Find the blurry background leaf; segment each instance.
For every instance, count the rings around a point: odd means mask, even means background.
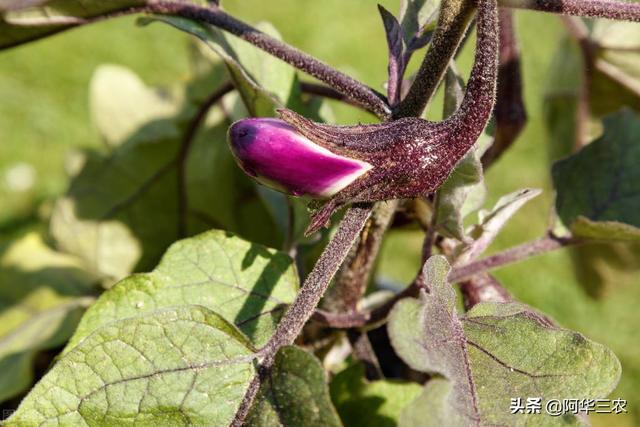
[[[406,411],[415,414],[418,406],[431,415],[421,420],[409,415],[403,417],[407,426],[490,424],[513,424],[515,417],[521,418],[523,425],[533,417],[537,419],[546,415],[512,415],[508,409],[511,398],[537,396],[547,399],[582,398],[605,398],[615,387],[621,374],[620,363],[609,349],[586,338],[579,333],[559,328],[548,319],[520,303],[479,303],[463,317],[457,317],[455,305],[455,292],[447,280],[449,265],[443,256],[433,256],[426,262],[424,271],[430,293],[422,292],[420,299],[408,298],[400,301],[391,312],[388,328],[393,347],[403,360],[414,369],[443,376],[451,383],[447,388],[442,381],[427,382],[424,392],[432,399],[425,401],[424,396],[409,406]],[[545,423],[565,424],[562,418],[548,417]],[[414,324],[417,328],[406,328]]]
[[[579,237],[606,240],[634,240],[640,238],[640,172],[637,167],[640,162],[640,147],[637,142],[640,137],[640,116],[630,110],[623,110],[604,119],[604,134],[574,155],[555,163],[552,171],[554,184],[557,190],[556,209],[563,222]]]
[[[137,75],[127,68],[115,65],[103,65],[97,69],[90,83],[90,106],[92,114],[92,120],[108,147],[114,147],[122,143],[132,136],[149,141],[166,138],[178,138],[179,134],[176,124],[169,120],[178,114],[181,102],[178,94],[171,94],[158,88],[152,88],[145,85]],[[140,128],[144,128],[144,133],[139,133]]]
[[[185,129],[195,112],[196,105],[185,99],[174,116],[166,118],[152,118],[127,136],[126,140],[115,144],[112,152],[106,155],[91,153],[79,174],[73,178],[69,192],[56,203],[51,222],[52,233],[61,248],[84,259],[93,271],[115,279],[122,278],[132,271],[148,270],[155,264],[164,250],[183,233],[194,234],[213,227],[230,230],[256,241],[276,246],[281,239],[252,182],[236,165],[226,143],[226,130],[229,124],[219,107],[212,108],[193,141],[184,140]],[[129,99],[123,97],[104,100],[112,110],[121,101],[122,109],[144,107],[149,101],[144,97]],[[185,158],[181,149],[184,144],[191,144]],[[179,179],[179,171],[185,171],[184,179]],[[178,210],[180,203],[186,203],[182,211]],[[182,88],[183,93],[190,94],[189,88]]]
[[[110,323],[92,333],[73,350],[62,357],[25,398],[18,409],[4,425],[19,426],[56,422],[64,425],[140,423],[163,425],[229,425],[255,372],[252,361],[254,349],[241,333],[215,313],[201,306],[187,306],[180,308],[160,310],[143,315]]]
[[[257,346],[263,345],[271,335],[286,307],[295,297],[298,287],[298,278],[290,258],[284,254],[254,243],[247,242],[224,231],[214,230],[175,243],[169,248],[156,268],[150,273],[136,274],[121,281],[104,293],[85,315],[64,352],[70,351],[84,338],[100,327],[114,321],[144,313],[154,312],[170,306],[201,305],[215,311],[229,322],[234,324]]]
[[[402,409],[417,397],[422,390],[422,386],[413,382],[398,380],[385,380],[367,381],[364,376],[365,372],[364,365],[358,363],[338,373],[333,379],[330,386],[331,397],[342,420],[347,427],[391,427],[396,426]],[[423,409],[423,417],[425,413]]]
[[[326,374],[320,362],[312,355],[301,349],[294,346],[287,346],[280,349],[276,356],[273,368],[262,384],[259,392],[246,421],[246,426],[257,427],[285,426],[290,427],[340,427],[342,424],[331,402],[326,381]]]
[[[96,279],[86,272],[79,260],[71,256],[55,252],[44,243],[39,235],[30,233],[2,249],[0,256],[0,373],[0,403],[19,393],[31,385],[33,374],[33,361],[39,351],[60,346],[71,336],[85,309],[93,300],[92,296]]]

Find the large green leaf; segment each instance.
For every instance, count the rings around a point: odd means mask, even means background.
[[[560,328],[545,317],[521,303],[479,303],[463,317],[457,315],[455,307],[455,292],[446,280],[450,268],[444,256],[434,256],[427,261],[424,271],[430,293],[422,292],[419,299],[408,298],[399,302],[391,312],[388,328],[393,347],[402,359],[414,369],[445,377],[437,381],[428,381],[422,396],[409,406],[401,418],[406,426],[457,425],[524,425],[528,423],[561,424],[577,422],[570,413],[567,417],[555,418],[544,414],[511,414],[510,405],[513,398],[542,397],[542,409],[548,399],[604,398],[615,388],[620,376],[620,364],[611,351],[575,332]],[[420,407],[425,415],[419,419],[416,415]]]
[[[326,382],[326,375],[320,362],[312,355],[294,346],[288,346],[281,349],[276,356],[274,365],[267,377],[263,382],[255,403],[246,421],[246,426],[265,427],[277,426],[296,427],[338,427],[342,425],[332,404]]]
[[[187,124],[196,113],[190,99],[197,96],[188,87],[172,101],[179,105],[176,115],[163,119],[151,117],[134,131],[130,130],[141,120],[132,116],[133,126],[119,125],[120,135],[113,133],[104,136],[116,146],[107,154],[90,154],[80,173],[72,179],[70,191],[56,203],[51,222],[52,233],[62,249],[85,260],[91,270],[111,278],[120,279],[131,272],[151,269],[168,246],[182,235],[192,235],[212,227],[227,229],[259,242],[276,246],[281,238],[253,183],[237,166],[226,143],[226,131],[229,124],[218,107],[213,108],[191,142],[184,139]],[[103,103],[93,106],[100,111],[117,109],[118,104],[123,110],[145,108],[149,100],[142,96],[135,99],[116,95],[111,98],[101,97]],[[117,141],[125,127],[127,140]],[[183,156],[182,146],[190,144],[187,156]],[[129,79],[135,78],[120,69],[119,74],[128,74]]]
[[[59,346],[71,336],[84,310],[94,300],[91,296],[96,279],[84,271],[78,259],[54,251],[45,245],[37,234],[28,234],[5,249],[0,256],[0,373],[0,402],[21,392],[31,384],[33,373],[32,362],[38,351]]]
[[[75,348],[60,359],[27,396],[5,426],[57,425],[209,425],[222,426],[230,423],[255,373],[253,347],[237,329],[217,314],[203,307],[192,306],[161,310],[142,316],[120,320],[104,326],[87,337]]]
[[[391,427],[395,426],[402,410],[420,394],[422,386],[416,383],[398,380],[385,380],[367,381],[364,376],[364,365],[356,364],[337,374],[332,381],[330,387],[332,399],[341,418],[347,427]]]
[[[604,134],[599,138],[575,154],[554,164],[552,171],[554,185],[557,191],[556,209],[564,224],[570,227],[575,235],[587,238],[606,240],[636,240],[640,238],[640,170],[637,166],[640,162],[640,147],[637,142],[640,135],[640,117],[630,110],[623,110],[604,119]]]
[[[293,300],[297,287],[297,275],[288,256],[238,239],[223,231],[212,231],[174,243],[154,272],[131,276],[104,293],[85,315],[74,336],[56,364],[30,392],[6,425],[11,426],[47,425],[54,422],[64,425],[227,425],[233,420],[250,385],[258,373],[256,347],[265,343],[272,334],[285,304]],[[271,371],[261,373],[262,384],[247,421],[248,425],[273,425],[275,421],[287,426],[342,426],[330,400],[324,371],[315,357],[296,347],[284,347],[276,354]]]
[[[271,335],[285,308],[294,299],[298,286],[298,278],[290,258],[284,254],[238,238],[225,231],[214,230],[175,243],[168,250],[157,267],[150,273],[133,275],[121,281],[100,296],[97,302],[87,311],[65,351],[69,351],[84,338],[100,327],[114,321],[140,314],[152,312],[172,306],[198,304],[213,310],[235,325],[257,346],[263,345]]]

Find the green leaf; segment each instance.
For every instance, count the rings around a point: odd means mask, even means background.
[[[637,165],[640,161],[640,147],[637,143],[640,132],[640,116],[630,110],[623,110],[604,119],[604,134],[575,154],[554,164],[552,171],[554,186],[557,190],[556,209],[564,224],[571,228],[576,236],[593,239],[610,240],[637,240],[640,236],[640,182]]]
[[[165,138],[178,138],[180,134],[175,122],[169,119],[174,117],[179,113],[182,102],[175,94],[171,94],[167,91],[146,86],[137,75],[128,69],[117,65],[102,65],[95,71],[90,84],[90,108],[93,122],[108,146],[114,147],[131,138],[138,138],[148,141],[152,141]]]
[[[419,36],[424,33],[423,29],[429,24],[434,23],[440,6],[440,0],[401,0],[399,18],[404,35],[405,43],[409,45],[414,36]]]
[[[391,427],[395,426],[403,408],[420,394],[422,386],[416,383],[398,380],[387,380],[367,381],[364,377],[364,365],[356,364],[337,374],[332,381],[330,387],[332,399],[344,424],[350,427]]]
[[[479,223],[473,226],[468,235],[474,240],[468,245],[461,244],[456,257],[457,262],[468,262],[475,259],[487,249],[513,215],[529,201],[540,194],[542,190],[536,189],[522,189],[501,197],[491,211],[487,211],[483,210],[479,212]]]
[[[229,73],[250,115],[256,117],[271,116],[275,115],[275,109],[286,105],[292,93],[295,83],[295,72],[292,67],[252,45],[240,39],[230,35],[210,25],[178,17],[159,17],[150,19],[143,19],[139,21],[144,24],[156,21],[164,22],[197,37],[201,40],[222,58],[228,68]],[[267,23],[263,23],[257,28],[273,37],[279,39],[280,37],[274,27]]]
[[[281,238],[252,181],[238,168],[226,143],[226,131],[229,124],[218,107],[213,107],[191,143],[184,139],[187,124],[196,113],[189,96],[182,94],[179,111],[173,116],[163,119],[152,118],[133,131],[107,155],[91,153],[79,174],[72,179],[70,190],[56,203],[51,222],[52,233],[62,249],[83,259],[92,271],[117,280],[134,271],[143,271],[152,268],[169,245],[182,235],[192,235],[213,227],[226,229],[256,241],[276,246]],[[113,98],[111,109],[127,110],[129,101],[126,97]],[[184,144],[190,144],[188,155],[183,156],[181,150]],[[179,180],[178,171],[184,171],[184,179]],[[188,86],[182,89],[185,94],[191,92]]]
[[[238,327],[257,346],[263,345],[271,335],[285,308],[295,297],[298,287],[298,278],[291,260],[286,254],[238,238],[225,231],[214,230],[177,242],[170,247],[156,268],[150,273],[133,275],[121,281],[100,296],[97,302],[87,311],[65,351],[70,351],[83,339],[99,328],[113,321],[174,306],[198,304],[213,310]]]
[[[62,357],[33,389],[5,425],[14,426],[53,424],[66,425],[170,425],[221,426],[230,424],[255,373],[253,347],[234,327],[218,315],[203,307],[193,306],[162,310],[143,316],[120,320],[106,325],[85,338],[77,347]]]
[[[37,234],[33,233],[23,237],[6,248],[0,256],[0,339],[0,402],[5,400],[19,393],[31,385],[33,374],[33,359],[39,351],[59,346],[71,336],[84,310],[94,300],[90,295],[96,282],[95,278],[85,272],[78,259],[54,251],[47,246]]]
[[[427,262],[424,269],[430,293],[422,292],[419,299],[408,298],[400,301],[391,312],[388,327],[392,345],[400,357],[413,369],[444,377],[437,381],[428,381],[422,396],[409,406],[401,418],[404,426],[457,425],[481,424],[486,425],[524,425],[528,423],[542,423],[546,425],[577,423],[575,419],[554,418],[544,414],[510,414],[511,398],[541,397],[543,406],[547,399],[584,398],[604,398],[615,388],[620,376],[620,364],[611,351],[576,332],[563,329],[553,324],[550,320],[521,303],[479,303],[464,316],[458,316],[455,309],[455,292],[446,280],[450,268],[444,256],[433,256]],[[417,418],[418,405],[429,417]]]
[[[247,426],[261,426],[268,427],[278,425],[290,427],[317,427],[343,426],[331,402],[326,381],[326,375],[320,362],[312,355],[303,350],[293,346],[281,348],[276,356],[272,369],[263,383],[246,421]]]

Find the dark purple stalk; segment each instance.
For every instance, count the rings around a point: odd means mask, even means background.
[[[473,2],[465,0],[443,0],[436,29],[432,37],[430,46],[422,62],[419,70],[405,98],[394,109],[394,118],[420,116],[434,94],[447,68],[467,30],[474,10]]]
[[[232,424],[234,426],[241,426],[259,390],[263,373],[270,368],[277,352],[281,347],[292,344],[310,318],[334,275],[348,254],[353,244],[357,239],[371,212],[372,208],[370,204],[353,205],[346,213],[334,236],[326,247],[302,286],[300,291],[280,321],[273,335],[264,347],[259,350],[258,355],[262,358],[259,370],[260,374],[255,377],[248,389]]]
[[[359,108],[363,108],[362,106],[331,87],[325,85],[307,82],[300,82],[300,90],[304,93],[308,94],[322,97],[342,102]],[[369,110],[363,109],[367,112]]]
[[[375,380],[384,378],[380,363],[373,348],[366,331],[360,331],[352,329],[346,332],[353,351],[353,356],[365,366],[365,377],[369,380]]]
[[[213,25],[235,35],[274,56],[322,81],[380,118],[384,119],[390,116],[390,110],[384,96],[345,74],[338,71],[308,54],[275,39],[239,20],[227,14],[217,7],[204,7],[189,3],[174,1],[150,0],[147,5],[147,11],[158,14],[179,16]]]
[[[612,0],[499,0],[499,7],[527,9],[553,13],[596,18],[603,18],[617,20],[635,21],[636,22],[640,21],[640,3]]]
[[[526,110],[523,99],[523,94],[519,47],[517,43],[512,13],[510,9],[501,9],[499,13],[499,31],[500,45],[497,94],[494,112],[496,124],[495,138],[493,143],[482,157],[483,168],[487,168],[501,156],[515,141],[524,127],[527,120]]]
[[[273,336],[265,346],[259,351],[263,354],[274,354],[282,346],[292,344],[313,312],[325,291],[332,277],[333,277],[347,255],[353,243],[358,237],[371,212],[371,205],[355,205],[348,210],[333,238],[325,248],[320,258],[307,278],[296,298],[287,311],[280,322]]]
[[[561,238],[550,235],[534,241],[525,243],[511,248],[491,256],[457,267],[453,268],[449,276],[449,281],[453,283],[470,278],[478,273],[513,263],[548,252],[568,246],[582,243],[581,241],[570,238]]]
[[[484,272],[475,275],[468,279],[460,283],[460,288],[463,298],[464,307],[467,311],[480,302],[497,302],[504,303],[513,301],[512,297],[506,289],[489,273]]]

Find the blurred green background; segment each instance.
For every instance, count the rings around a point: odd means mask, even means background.
[[[187,36],[168,27],[153,25],[143,28],[135,27],[134,18],[122,18],[63,34],[0,53],[0,243],[36,224],[39,217],[46,214],[47,204],[42,202],[65,191],[68,181],[64,161],[72,148],[100,146],[101,141],[89,117],[88,84],[94,70],[102,63],[120,64],[135,70],[147,84],[167,84],[187,77]],[[640,301],[640,276],[634,271],[625,271],[602,262],[585,270],[574,262],[579,254],[574,250],[563,250],[499,270],[495,274],[516,297],[552,316],[560,323],[610,347],[623,363],[623,378],[613,396],[628,399],[630,414],[591,416],[594,425],[632,426],[640,422],[633,415],[640,406],[640,311],[636,307]],[[542,111],[549,64],[565,32],[557,16],[517,11],[516,16],[523,58],[526,103],[529,116],[527,127],[515,146],[486,173],[490,206],[503,194],[525,187],[543,188],[545,192],[522,210],[499,236],[491,252],[543,235],[546,228],[553,200],[549,171],[549,147],[560,142],[551,140],[545,130]],[[386,74],[386,44],[375,2],[352,0],[298,1],[224,0],[225,9],[252,24],[266,19],[277,27],[285,40],[380,90]],[[394,281],[406,282],[413,278],[418,265],[422,237],[420,231],[393,231],[386,241],[379,274]],[[339,122],[371,121],[372,117],[348,107],[333,104]],[[472,57],[472,43],[467,43],[459,61],[461,70],[468,71]],[[626,250],[601,247],[600,251],[613,259]],[[388,9],[396,13],[399,1],[380,1]],[[441,108],[437,98],[429,115],[437,119]],[[595,293],[585,282],[598,281],[599,289]],[[19,177],[32,185],[18,186],[12,183]],[[409,71],[415,70],[419,58],[414,58]]]

